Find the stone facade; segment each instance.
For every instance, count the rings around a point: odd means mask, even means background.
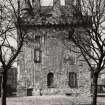
[[[85,61],[83,59],[78,53],[75,53],[71,50],[75,50],[78,51],[78,49],[72,42],[68,42],[64,40],[64,36],[68,35],[68,33],[71,29],[70,24],[73,23],[77,23],[72,21],[76,19],[76,18],[73,17],[73,11],[72,6],[73,0],[70,3],[69,0],[65,0],[65,6],[61,7],[59,2],[52,7],[41,7],[44,8],[40,10],[40,15],[36,14],[37,16],[32,19],[32,16],[27,16],[28,12],[27,13],[25,9],[25,16],[23,13],[23,17],[28,17],[24,19],[25,24],[23,29],[26,35],[26,37],[24,45],[20,54],[18,58],[18,79],[19,83],[18,90],[22,88],[24,88],[25,92],[26,92],[27,89],[32,89],[32,95],[51,95],[60,94],[65,95],[63,94],[70,95],[75,95],[73,96],[80,95],[90,95],[90,77],[89,68]],[[65,18],[66,20],[66,24],[64,20],[65,19],[62,20],[61,16],[62,16],[66,17],[69,16],[69,19]],[[47,9],[51,11],[46,14],[45,12]],[[33,6],[32,7],[35,14],[35,8],[37,7]],[[76,28],[79,29],[82,33],[83,31],[80,27]],[[74,73],[75,75],[70,76],[70,73]],[[33,5],[37,3],[33,2]],[[68,27],[67,23],[70,23]],[[26,93],[23,93],[23,95],[26,95]],[[47,16],[47,18],[43,19]],[[70,84],[71,82],[72,80],[72,84]],[[39,8],[38,6],[37,9]]]

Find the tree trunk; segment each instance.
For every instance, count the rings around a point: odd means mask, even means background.
[[[94,74],[93,77],[93,87],[92,92],[93,90],[92,94],[93,92],[93,96],[92,99],[93,97],[92,101],[92,105],[97,105],[97,84],[98,78],[98,74]]]
[[[3,75],[2,73],[2,77],[1,90],[1,101],[2,105],[6,105],[6,93],[7,95],[6,91],[6,87],[7,77],[7,72],[6,74],[7,70],[4,70]]]

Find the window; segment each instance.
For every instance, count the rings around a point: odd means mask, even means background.
[[[71,72],[69,72],[69,80],[68,85],[72,88],[77,88],[77,73]]]
[[[40,63],[41,61],[41,50],[39,49],[34,49],[34,62],[36,63]]]
[[[36,49],[40,49],[41,36],[37,36],[39,35],[35,36],[35,43]]]
[[[40,36],[35,36],[35,41],[36,43],[40,43]]]
[[[47,84],[48,88],[54,87],[53,86],[53,80],[54,76],[53,73],[49,72],[51,73],[48,73],[47,78]]]
[[[42,52],[41,54],[40,44],[41,36],[37,35],[36,37],[35,35],[35,43],[34,56],[34,62],[36,63],[40,63],[41,61]]]
[[[53,6],[53,0],[40,0],[41,6]]]

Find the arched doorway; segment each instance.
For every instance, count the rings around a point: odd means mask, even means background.
[[[49,88],[53,87],[53,83],[54,79],[53,81],[54,77],[54,75],[51,71],[49,74],[48,72],[47,79],[47,87]]]

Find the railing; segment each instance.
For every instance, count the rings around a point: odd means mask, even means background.
[[[105,85],[97,85],[97,90],[98,96],[105,96]],[[91,92],[92,92],[93,86],[92,84]]]
[[[100,93],[105,93],[105,85],[98,85],[97,88],[98,88],[97,92]]]
[[[100,93],[104,93],[105,95],[105,85],[97,85],[97,92]],[[92,92],[93,86],[92,84],[91,90]]]

